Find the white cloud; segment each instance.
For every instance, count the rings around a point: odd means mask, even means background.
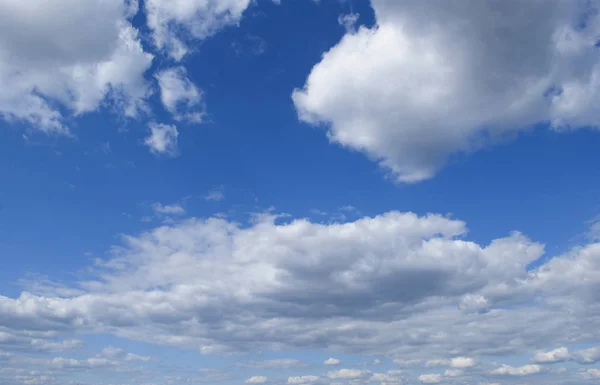
[[[369,380],[369,382],[378,382],[383,385],[402,384],[404,379],[401,376],[401,370],[390,370],[385,373],[374,373]]]
[[[133,118],[146,108],[144,100],[150,91],[143,74],[150,66],[154,56],[145,52],[140,44],[137,32],[129,22],[133,8],[122,0],[87,1],[73,0],[57,0],[50,3],[42,0],[21,1],[17,0],[1,0],[0,5],[0,82],[3,86],[0,92],[0,116],[9,121],[22,121],[43,132],[69,134],[62,110],[69,115],[78,115],[97,110],[107,100],[111,101],[113,107],[125,115]]]
[[[459,369],[448,369],[444,372],[444,376],[449,377],[455,377],[459,376],[463,374],[463,371]]]
[[[250,0],[146,0],[144,4],[147,15],[147,25],[152,31],[152,36],[154,43],[159,49],[164,49],[174,60],[181,60],[190,50],[188,40],[193,39],[202,40],[212,35],[224,27],[237,24],[240,20],[243,13],[250,4]]]
[[[421,383],[428,384],[434,384],[439,383],[443,380],[440,374],[422,374],[424,375],[420,375],[418,379]]]
[[[600,347],[594,347],[592,348],[586,349],[573,352],[571,355],[571,359],[581,364],[592,364],[596,363],[600,361]]]
[[[329,347],[332,351],[391,357],[397,365],[415,365],[431,357],[441,357],[438,361],[452,369],[474,367],[463,372],[465,379],[484,369],[471,366],[477,357],[487,355],[534,354],[532,346],[547,347],[588,344],[598,339],[597,287],[600,281],[600,245],[591,244],[549,259],[545,264],[528,272],[526,267],[542,255],[544,247],[517,233],[482,245],[466,240],[466,223],[442,216],[392,212],[376,217],[366,217],[342,224],[321,224],[302,219],[280,223],[274,214],[261,214],[244,224],[217,217],[183,219],[136,235],[122,236],[123,243],[110,249],[106,259],[98,259],[89,270],[88,279],[72,283],[70,292],[47,284],[41,296],[24,291],[18,298],[0,297],[0,327],[11,335],[45,329],[55,335],[8,340],[3,346],[26,347],[31,338],[60,342],[58,335],[114,334],[118,337],[197,350],[204,354]],[[330,380],[385,378],[355,367],[329,373]],[[483,312],[472,312],[458,307],[466,295],[485,295],[489,307]],[[283,367],[297,364],[284,359],[245,363],[257,367]],[[526,373],[528,367],[496,367],[496,374]],[[594,362],[594,349],[577,352],[578,362]],[[127,361],[110,350],[97,357],[113,361]]]
[[[162,204],[157,202],[157,203],[152,204],[152,208],[157,214],[170,215],[181,215],[185,214],[185,209],[179,204],[166,205],[162,205]]]
[[[456,357],[451,359],[450,365],[454,368],[462,369],[472,367],[475,365],[475,361],[473,358],[467,357]]]
[[[352,33],[356,30],[355,26],[360,16],[359,14],[355,13],[349,13],[351,14],[346,14],[338,16],[338,23],[343,26],[346,30],[347,33]]]
[[[202,99],[202,93],[187,77],[187,73],[184,67],[176,67],[161,71],[155,75],[159,85],[161,100],[166,110],[170,112],[177,121],[186,121],[194,123],[201,123],[205,113],[205,108]]]
[[[431,367],[446,366],[450,365],[450,360],[448,359],[434,359],[432,360],[428,360],[425,365],[427,367]]]
[[[593,368],[591,369],[587,369],[582,371],[581,373],[584,378],[589,379],[600,379],[600,369]]]
[[[154,153],[158,155],[177,156],[178,154],[178,138],[179,134],[176,126],[151,122],[149,125],[150,135],[145,140],[144,142],[150,149]]]
[[[542,367],[538,365],[526,365],[519,367],[515,367],[507,365],[501,365],[500,367],[493,370],[489,373],[495,375],[518,376],[525,376],[539,373],[542,371]]]
[[[327,377],[331,379],[350,380],[354,380],[358,379],[365,378],[370,375],[370,371],[355,369],[340,369],[340,370],[328,372]]]
[[[324,361],[325,366],[326,365],[339,365],[341,361],[338,359],[334,358],[330,358]]]
[[[253,376],[244,381],[247,384],[262,384],[267,382],[268,380],[268,378],[264,376]]]
[[[393,362],[395,364],[402,367],[408,367],[417,365],[421,363],[421,360],[417,360],[413,359],[409,360],[401,359],[394,359]]]
[[[327,52],[312,70],[303,89],[295,90],[292,96],[300,119],[311,124],[326,124],[330,141],[362,152],[388,170],[400,182],[416,182],[433,177],[452,153],[472,151],[538,123],[549,122],[556,128],[599,126],[600,115],[595,107],[600,101],[600,66],[595,45],[600,29],[600,15],[593,12],[596,3],[548,1],[466,2],[372,0],[377,25],[346,34],[339,43]]]
[[[550,363],[564,362],[570,359],[570,353],[567,347],[561,347],[548,352],[543,352],[537,353],[534,357],[532,361],[539,364]]]
[[[288,377],[287,382],[288,384],[301,385],[308,384],[312,384],[320,380],[320,377],[312,375],[305,375],[303,376],[294,376]]]

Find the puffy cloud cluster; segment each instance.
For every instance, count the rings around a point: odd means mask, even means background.
[[[180,59],[188,50],[186,42],[192,40],[197,41],[211,36],[224,26],[236,24],[249,4],[250,0],[209,0],[175,1],[149,0],[143,2],[145,15],[155,44],[160,50],[153,53],[147,51],[142,44],[144,37],[132,23],[132,19],[140,10],[137,0],[59,0],[51,3],[44,1],[0,0],[0,82],[3,86],[0,92],[0,118],[12,123],[24,123],[29,130],[71,135],[67,122],[71,118],[106,108],[120,115],[131,118],[148,117],[152,112],[147,101],[154,91],[152,80],[157,81],[162,103],[175,120],[190,123],[200,123],[205,113],[202,91],[188,79],[186,69],[180,66],[159,70],[152,76],[154,58],[165,50],[171,55]],[[149,123],[151,134],[144,142],[154,153],[175,156],[177,152],[177,127],[167,124]]]
[[[539,373],[542,371],[542,367],[538,365],[526,365],[518,367],[514,367],[509,365],[501,365],[500,367],[493,370],[490,373],[494,375],[511,376],[525,376]]]
[[[572,254],[555,258],[535,271],[527,272],[526,266],[542,255],[544,247],[517,233],[495,240],[485,247],[462,239],[467,229],[463,222],[435,215],[420,217],[410,213],[389,212],[383,215],[347,223],[326,225],[297,220],[284,224],[275,224],[276,216],[262,215],[248,228],[221,218],[191,219],[169,226],[162,226],[137,237],[126,236],[124,245],[112,249],[113,257],[95,266],[100,279],[79,282],[79,288],[86,294],[51,298],[24,293],[17,299],[0,297],[0,322],[6,327],[58,330],[110,330],[120,335],[167,344],[200,348],[206,352],[290,347],[303,348],[327,345],[350,351],[389,353],[414,352],[422,345],[436,345],[442,354],[492,353],[522,351],[526,347],[545,346],[543,328],[528,326],[541,322],[559,340],[584,341],[592,331],[594,307],[581,308],[591,300],[596,261],[600,260],[600,246],[591,245]],[[465,296],[486,295],[488,307],[485,311],[472,312],[458,307]],[[549,317],[564,300],[574,316],[586,316],[569,328],[562,327],[573,318]],[[455,368],[466,368],[474,364],[471,358],[447,358],[446,364]],[[546,295],[534,306],[519,307],[520,301],[534,300],[541,294]],[[510,319],[517,310],[521,321]],[[516,305],[516,310],[501,307],[506,304]],[[564,278],[573,283],[565,289]]]
[[[574,351],[572,353],[567,347],[561,347],[550,351],[537,353],[533,358],[532,361],[538,364],[548,364],[572,361],[582,364],[593,364],[600,361],[600,348],[596,347]]]
[[[600,31],[600,17],[597,12],[599,1],[481,1],[477,2],[372,0],[377,24],[371,28],[361,27],[356,31],[350,29],[340,42],[323,55],[322,60],[314,66],[303,88],[294,91],[293,98],[300,119],[311,124],[326,124],[330,141],[364,153],[389,171],[400,182],[415,182],[431,178],[452,153],[471,151],[534,125],[549,122],[555,128],[597,127],[600,122],[598,113],[600,68],[597,44]]]
[[[50,2],[39,0],[26,1],[14,0],[1,0],[0,5],[0,82],[3,86],[0,92],[0,114],[5,120],[25,122],[44,132],[68,133],[63,110],[70,114],[78,115],[98,109],[108,98],[115,108],[127,116],[133,117],[146,108],[144,100],[150,91],[144,73],[150,66],[154,55],[143,51],[137,31],[132,26],[129,20],[137,10],[137,3],[133,1],[113,0],[61,0]]]
[[[183,219],[134,236],[123,236],[123,243],[110,249],[109,257],[92,266],[93,279],[81,280],[70,290],[52,293],[56,286],[41,287],[44,296],[24,292],[17,298],[0,297],[0,325],[6,332],[46,330],[46,339],[73,333],[112,333],[120,337],[197,350],[203,353],[245,352],[263,350],[328,348],[340,352],[386,355],[412,373],[416,366],[446,366],[444,373],[421,373],[421,382],[452,381],[474,375],[515,376],[546,373],[539,364],[567,360],[583,364],[597,362],[599,353],[595,348],[570,351],[566,349],[548,351],[557,345],[591,344],[598,339],[600,308],[597,304],[597,288],[600,283],[600,245],[592,244],[574,249],[530,271],[526,267],[543,256],[543,246],[516,232],[483,245],[466,240],[466,223],[434,214],[420,216],[410,213],[390,212],[374,217],[365,217],[346,223],[320,224],[301,219],[284,222],[275,214],[259,214],[247,225],[216,217]],[[343,368],[315,378],[304,376],[290,377],[289,383],[314,383],[329,380],[400,383],[405,374],[398,371],[375,373],[364,368]],[[484,355],[506,356],[512,354],[531,354],[537,363],[520,367],[502,365],[487,369],[474,358]],[[144,361],[143,356],[135,357],[111,348],[89,361],[56,361],[61,365],[94,365],[110,361]],[[292,358],[239,363],[238,367],[265,369],[301,368],[304,364]],[[485,306],[476,308],[461,306],[469,297],[484,298]],[[534,349],[545,349],[549,353],[535,353]],[[328,359],[325,364],[340,363],[335,359]]]

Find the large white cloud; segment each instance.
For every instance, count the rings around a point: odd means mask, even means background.
[[[69,133],[64,121],[66,115],[77,115],[96,110],[108,98],[115,109],[128,116],[133,117],[146,108],[144,100],[150,90],[143,76],[153,60],[153,56],[142,49],[137,32],[128,20],[136,11],[137,3],[123,0],[59,0],[50,2],[41,0],[0,0],[0,84],[0,115],[7,121],[25,122],[37,129],[47,132]]]
[[[148,0],[144,2],[147,15],[147,23],[152,32],[154,44],[160,49],[165,50],[174,60],[181,60],[190,50],[188,40],[199,40],[207,38],[225,26],[238,24],[243,13],[250,4],[250,0]]]
[[[600,77],[599,50],[596,46],[600,27],[596,1],[466,1],[372,0],[377,25],[346,34],[338,44],[329,50],[312,70],[303,89],[294,91],[293,97],[300,119],[312,124],[327,124],[330,141],[365,153],[391,172],[398,181],[415,182],[432,177],[453,152],[474,150],[497,139],[539,123],[550,122],[557,128],[565,127],[598,126],[600,116],[596,107],[599,101],[598,84]]]
[[[0,297],[0,326],[10,334],[45,330],[47,341],[57,343],[73,333],[110,333],[121,337],[213,353],[286,349],[317,349],[325,347],[338,352],[382,355],[412,360],[411,364],[427,362],[465,370],[448,370],[439,380],[450,381],[466,379],[473,375],[532,375],[538,366],[507,366],[485,367],[479,358],[486,355],[534,354],[537,349],[551,350],[558,346],[595,343],[599,336],[597,286],[600,281],[600,246],[592,244],[556,257],[529,273],[525,267],[542,255],[544,247],[517,233],[482,246],[467,240],[465,223],[438,215],[419,216],[409,213],[391,212],[342,224],[319,224],[300,219],[281,224],[274,215],[260,214],[252,223],[243,225],[220,218],[178,220],[136,236],[125,236],[122,245],[113,247],[108,258],[96,262],[91,271],[94,279],[80,281],[69,291],[52,291],[56,286],[36,287],[42,294],[24,292],[17,298]],[[364,382],[401,383],[400,372],[374,374],[366,369],[350,368],[327,372],[330,379],[359,379]],[[239,366],[270,369],[302,366],[296,360],[250,361]],[[574,350],[569,359],[578,365],[598,362],[598,350],[594,349]],[[126,361],[128,356],[113,349],[93,358],[93,362]],[[468,296],[485,297],[486,307],[474,309],[460,306]],[[60,362],[86,367],[90,362],[79,359]],[[551,373],[540,369],[540,382]],[[407,368],[408,377],[416,369]]]

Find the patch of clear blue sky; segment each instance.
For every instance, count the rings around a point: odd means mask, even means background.
[[[385,179],[381,170],[363,155],[328,143],[323,129],[312,128],[298,122],[290,96],[293,89],[302,86],[311,68],[325,51],[339,41],[345,30],[336,22],[339,15],[350,11],[350,3],[293,1],[279,7],[263,0],[249,10],[239,27],[228,28],[197,46],[197,52],[183,62],[192,81],[204,90],[211,122],[198,126],[179,125],[181,157],[172,159],[155,157],[141,144],[147,128],[138,122],[123,122],[104,112],[89,114],[70,122],[77,139],[46,137],[34,134],[25,142],[22,127],[0,123],[3,138],[0,142],[0,250],[4,267],[0,271],[0,291],[16,297],[22,289],[14,282],[32,272],[69,280],[70,273],[90,264],[92,255],[102,256],[110,245],[118,243],[118,233],[136,233],[157,224],[141,222],[139,218],[151,214],[150,203],[157,202],[167,204],[184,201],[189,215],[205,216],[235,208],[238,220],[244,220],[246,212],[275,207],[277,211],[322,220],[311,208],[332,214],[348,204],[357,207],[362,215],[376,215],[391,210],[448,213],[466,222],[470,230],[467,238],[484,244],[515,229],[547,245],[547,255],[556,255],[579,241],[587,220],[600,212],[600,134],[587,129],[561,134],[541,125],[515,139],[474,154],[455,156],[434,179],[414,185],[396,185]],[[371,25],[374,17],[366,1],[353,1],[354,11],[362,14],[359,23]],[[156,97],[151,102],[156,122],[173,123]],[[207,202],[200,197],[217,186],[223,186],[225,198],[222,202]],[[252,36],[264,39],[266,49],[261,55],[252,54]],[[174,63],[158,58],[154,66],[165,69]],[[249,50],[238,52],[232,47],[238,43]],[[110,142],[110,152],[101,151],[105,142]],[[143,29],[143,20],[139,16],[135,23]]]

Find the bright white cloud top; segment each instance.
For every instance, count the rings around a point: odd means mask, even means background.
[[[600,24],[593,4],[581,1],[466,1],[372,0],[377,25],[372,28],[362,27],[345,35],[339,43],[324,54],[322,60],[314,66],[303,89],[295,90],[292,96],[301,120],[313,124],[326,124],[330,141],[364,153],[389,171],[400,182],[416,182],[431,178],[453,153],[472,151],[537,124],[550,121],[554,129],[597,127],[600,122],[598,112],[599,51],[597,47]]]

